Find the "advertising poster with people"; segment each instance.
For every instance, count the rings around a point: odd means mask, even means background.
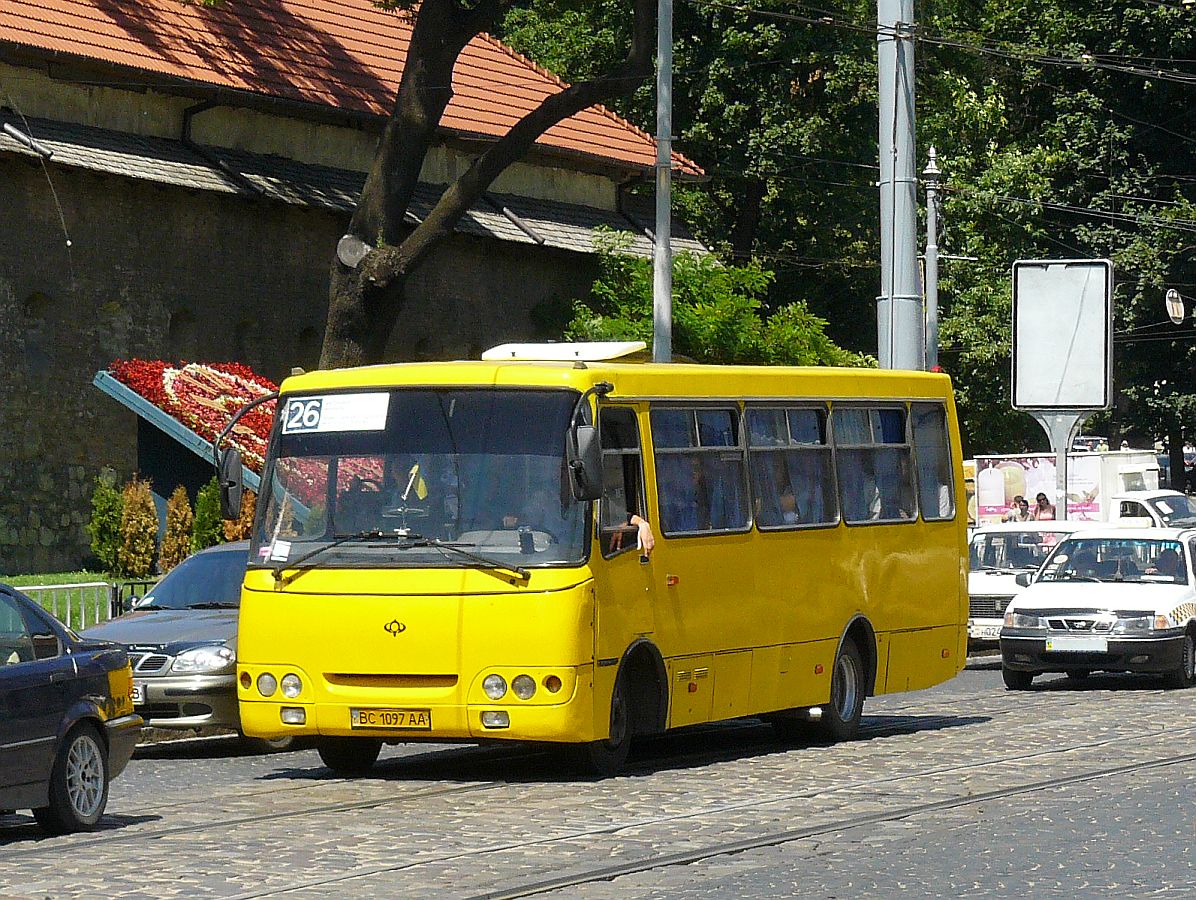
[[[976,520],[981,524],[1005,521],[1029,521],[1055,518],[1056,472],[1055,457],[1051,454],[1028,454],[1023,456],[981,457],[976,458]],[[1078,520],[1097,520],[1101,519],[1100,474],[1100,457],[1083,455],[1069,458],[1067,518]]]

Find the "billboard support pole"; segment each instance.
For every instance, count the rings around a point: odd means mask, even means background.
[[[1054,503],[1056,520],[1065,520],[1069,517],[1067,507],[1068,501],[1067,489],[1068,479],[1068,456],[1072,443],[1082,424],[1090,414],[1086,412],[1059,412],[1057,413],[1033,413],[1034,417],[1043,428],[1056,455],[1056,485]]]

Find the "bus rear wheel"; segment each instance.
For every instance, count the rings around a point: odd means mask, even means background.
[[[362,738],[328,737],[320,739],[317,745],[319,756],[326,766],[338,775],[349,776],[365,775],[373,766],[381,750],[382,740]]]
[[[852,740],[857,736],[861,719],[865,693],[864,680],[865,669],[861,653],[855,642],[849,639],[841,647],[832,671],[830,700],[823,710],[816,729],[826,738],[833,741]]]

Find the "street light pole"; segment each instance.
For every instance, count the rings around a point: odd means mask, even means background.
[[[926,365],[928,370],[935,371],[938,366],[939,321],[938,316],[938,247],[937,242],[938,220],[938,187],[941,171],[937,165],[937,155],[933,145],[929,150],[929,161],[923,172],[926,184],[927,232],[925,256],[926,336]]]
[[[658,0],[657,86],[657,144],[655,218],[655,239],[653,251],[653,361],[659,363],[672,362],[672,329],[671,177],[673,21],[672,0]]]
[[[914,0],[878,0],[877,54],[879,81],[879,179],[881,291],[877,299],[878,360],[882,369],[924,369],[925,347],[923,300],[918,277],[916,221],[917,199],[917,179],[915,153],[914,31]]]

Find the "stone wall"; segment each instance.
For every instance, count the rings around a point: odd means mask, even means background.
[[[68,248],[56,204],[40,164],[0,155],[0,183],[5,185],[6,202],[0,206],[0,574],[75,569],[89,556],[87,532],[92,481],[104,465],[127,477],[136,465],[136,417],[90,384],[95,373],[115,359],[128,357],[243,362],[276,381],[294,366],[315,367],[322,338],[330,258],[347,220],[322,211],[159,186],[129,179],[49,166],[71,244]],[[481,349],[507,340],[537,337],[530,312],[541,305],[584,294],[595,270],[590,256],[459,236],[435,252],[410,284],[409,299],[391,341],[392,360],[476,357]]]

